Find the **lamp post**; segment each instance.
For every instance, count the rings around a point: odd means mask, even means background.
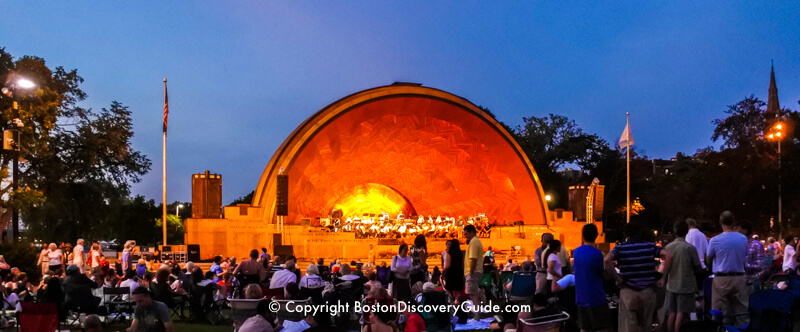
[[[10,144],[6,144],[7,139],[4,131],[4,148],[9,147],[13,156],[12,171],[12,198],[18,189],[19,169],[20,134],[19,129],[24,126],[22,122],[19,118],[19,107],[15,97],[18,89],[29,89],[33,88],[37,85],[30,80],[23,78],[17,78],[9,81],[2,90],[2,93],[12,98],[13,102],[12,112],[13,121],[15,128],[9,131],[11,138]],[[15,201],[12,205],[12,242],[17,242],[19,235],[19,215]]]
[[[183,208],[183,204],[178,204],[176,207],[176,214],[178,217],[179,218],[180,218],[179,211],[182,206]]]
[[[769,133],[767,136],[769,140],[773,140],[777,141],[777,150],[779,166],[778,171],[778,215],[779,233],[779,237],[782,238],[782,196],[781,173],[782,165],[781,146],[781,142],[784,136],[785,126],[782,119],[779,117],[777,122],[775,122],[771,128]]]

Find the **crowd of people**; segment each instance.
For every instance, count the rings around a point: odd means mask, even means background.
[[[264,248],[252,250],[248,259],[215,257],[209,270],[204,273],[195,263],[152,262],[144,258],[136,261],[135,243],[127,242],[119,261],[111,267],[96,242],[84,253],[84,241],[80,238],[75,246],[51,244],[41,252],[39,259],[44,276],[38,286],[30,283],[25,272],[10,266],[0,255],[0,274],[4,281],[0,287],[5,306],[12,307],[22,301],[55,303],[62,320],[74,313],[90,314],[85,324],[94,324],[97,315],[106,315],[102,288],[128,287],[129,292],[120,300],[136,303],[129,331],[173,330],[171,309],[188,305],[193,316],[214,322],[211,314],[215,305],[223,306],[229,298],[265,299],[258,306],[258,314],[242,322],[238,331],[333,331],[346,329],[347,319],[323,313],[310,314],[298,321],[281,320],[268,310],[269,299],[308,300],[318,304],[344,300],[353,301],[425,303],[439,294],[446,294],[449,303],[482,304],[499,296],[482,281],[498,282],[502,271],[528,271],[535,274],[535,294],[530,301],[532,312],[504,312],[496,315],[490,327],[494,330],[512,330],[521,318],[539,317],[565,311],[575,318],[565,323],[566,330],[599,331],[652,331],[656,310],[662,307],[667,311],[663,322],[667,332],[678,331],[696,309],[696,298],[706,278],[712,276],[711,308],[721,310],[731,324],[743,324],[746,317],[736,314],[748,311],[748,297],[757,289],[754,285],[774,274],[795,274],[798,260],[795,238],[788,236],[781,242],[770,238],[762,244],[749,221],[736,222],[732,213],[725,211],[720,216],[721,233],[711,237],[698,229],[696,221],[689,219],[675,222],[672,230],[673,240],[662,243],[644,240],[642,229],[635,223],[626,224],[623,231],[626,240],[616,245],[604,256],[594,243],[599,234],[595,224],[585,224],[582,231],[583,245],[570,251],[549,232],[542,235],[542,244],[525,261],[496,263],[491,247],[484,250],[475,225],[466,225],[460,231],[466,240],[463,252],[458,238],[449,239],[441,256],[441,265],[429,269],[426,235],[418,234],[411,246],[402,243],[390,262],[367,269],[358,261],[347,263],[336,260],[327,265],[322,258],[308,265],[302,274],[296,257],[271,257]],[[426,324],[436,323],[426,313],[405,312],[362,314],[363,331],[424,331]],[[502,281],[500,288],[510,292],[514,279]],[[471,313],[477,320],[487,315],[476,310]],[[619,310],[614,320],[612,310]]]

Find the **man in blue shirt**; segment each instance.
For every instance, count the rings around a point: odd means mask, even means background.
[[[724,211],[720,216],[720,222],[723,232],[710,240],[707,253],[707,265],[712,266],[714,277],[712,285],[712,310],[722,310],[724,316],[747,312],[749,296],[744,275],[745,269],[745,260],[748,248],[748,242],[746,236],[734,230],[735,220],[734,215],[729,211]],[[747,321],[746,317],[742,316],[726,318],[726,324],[744,325]]]
[[[210,266],[210,271],[214,272],[215,275],[214,282],[218,282],[223,276],[224,272],[220,265],[222,258],[221,256],[215,256],[213,259],[213,263],[211,267]]]
[[[583,245],[573,250],[574,262],[574,275],[576,291],[575,299],[578,307],[578,314],[577,321],[579,328],[583,331],[611,331],[612,325],[611,316],[603,286],[603,277],[604,269],[602,252],[595,247],[595,241],[598,235],[598,230],[595,224],[585,224],[582,231]]]
[[[641,229],[634,223],[627,223],[622,230],[626,238],[626,242],[616,246],[606,256],[604,260],[605,266],[614,278],[620,290],[618,320],[618,331],[623,332],[648,331],[652,330],[652,321],[656,306],[656,294],[654,285],[663,286],[671,266],[672,255],[651,242],[641,240]],[[662,279],[658,280],[656,258],[660,258],[664,264],[663,275]],[[615,270],[614,262],[620,273]]]

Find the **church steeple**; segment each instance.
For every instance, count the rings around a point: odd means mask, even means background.
[[[769,93],[766,114],[767,119],[780,116],[780,109],[778,97],[778,93],[776,84],[774,71],[774,67],[771,66],[771,75],[769,89]]]

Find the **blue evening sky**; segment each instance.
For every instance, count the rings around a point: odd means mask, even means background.
[[[116,100],[131,107],[134,123],[133,147],[145,153],[153,162],[153,170],[132,187],[134,193],[161,201],[161,126],[163,95],[162,78],[169,78],[170,116],[168,159],[169,200],[190,201],[190,175],[207,169],[223,175],[224,204],[253,190],[272,153],[301,121],[331,102],[357,91],[398,81],[416,82],[456,94],[491,109],[501,121],[516,127],[524,116],[566,115],[586,130],[615,143],[625,126],[625,113],[629,111],[636,145],[652,158],[667,158],[711,145],[712,119],[723,117],[725,108],[751,94],[767,99],[770,59],[774,59],[781,105],[797,110],[800,89],[800,2],[794,1],[646,1],[605,3],[580,1],[316,1],[179,1],[5,1],[0,26],[0,45],[14,56],[33,55],[42,57],[53,67],[77,68],[86,82],[81,86],[90,96],[82,105],[98,109]]]

